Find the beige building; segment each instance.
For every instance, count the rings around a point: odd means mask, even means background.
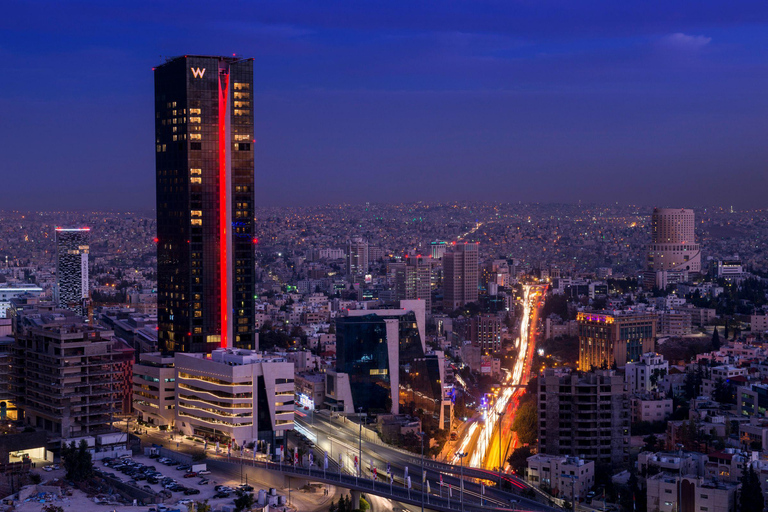
[[[174,360],[174,356],[165,356],[158,352],[141,354],[139,363],[134,366],[133,379],[133,404],[140,420],[158,427],[172,427],[175,419],[175,394],[176,390]]]
[[[577,457],[537,454],[527,458],[526,480],[531,484],[557,497],[563,498],[573,502],[576,495],[582,501],[594,485],[595,471],[595,463]]]
[[[701,271],[701,253],[699,244],[695,243],[695,217],[693,209],[667,209],[655,208],[652,215],[652,241],[648,248],[648,269],[656,271],[685,271],[697,273]]]
[[[256,440],[265,440],[275,446],[282,444],[286,430],[293,429],[294,411],[294,365],[282,357],[241,349],[216,349],[210,355],[177,353],[175,357],[176,381],[176,429],[186,435],[194,435],[224,441],[234,441],[239,445]]]
[[[731,482],[725,482],[692,476],[684,476],[681,481],[678,476],[662,472],[647,478],[647,512],[735,512],[737,491],[739,484]]]
[[[751,315],[750,319],[752,332],[764,332],[768,331],[768,314],[762,314],[760,315]]]
[[[654,422],[663,421],[669,417],[673,411],[673,399],[660,398],[648,396],[635,396],[630,399],[632,422]]]

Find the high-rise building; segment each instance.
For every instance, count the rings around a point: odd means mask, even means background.
[[[431,255],[433,259],[441,260],[447,249],[449,247],[447,242],[438,240],[437,240],[430,243]]]
[[[478,299],[478,280],[479,276],[478,259],[478,245],[472,242],[453,246],[451,250],[446,252],[443,256],[443,273],[444,307],[445,311],[452,311]]]
[[[361,276],[367,274],[369,267],[369,247],[367,242],[361,238],[357,237],[350,240],[347,245],[346,258],[346,273],[350,276]]]
[[[668,209],[654,208],[652,215],[652,240],[648,247],[647,263],[648,275],[646,280],[650,283],[651,272],[668,271],[696,273],[701,272],[701,256],[700,245],[695,242],[695,217],[693,209]]]
[[[234,57],[186,56],[169,60],[155,69],[157,235],[158,255],[158,343],[162,352],[209,352],[218,347],[255,348],[254,317],[254,236],[253,61]]]
[[[90,228],[63,228],[57,227],[55,231],[56,245],[56,284],[54,290],[54,302],[61,308],[72,310],[82,316],[85,312],[85,302],[89,295],[89,276],[88,269],[89,247],[89,236]]]
[[[404,263],[399,263],[394,265],[395,275],[395,296],[396,300],[424,300],[426,312],[431,312],[431,298],[432,268],[428,261],[418,257],[407,258]]]
[[[577,456],[589,460],[618,466],[628,462],[630,434],[630,410],[629,399],[625,389],[623,376],[611,370],[601,370],[585,373],[560,373],[554,369],[546,369],[539,380],[538,408],[540,412],[539,425],[539,450],[543,454]]]
[[[643,354],[653,351],[655,342],[657,319],[654,314],[623,313],[619,312],[611,314],[580,312],[577,316],[579,339],[579,368],[587,372],[590,368],[611,367],[615,364],[619,367],[623,367],[629,362],[639,361]]]

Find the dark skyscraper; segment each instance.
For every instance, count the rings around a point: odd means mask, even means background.
[[[90,228],[61,228],[57,227],[55,231],[56,239],[56,285],[54,289],[55,296],[54,301],[60,307],[74,311],[81,316],[85,313],[84,300],[88,298],[89,290],[89,270],[88,266],[89,250],[89,238]]]
[[[252,92],[253,86],[253,60],[227,57],[184,56],[170,60],[155,69],[156,182],[158,233],[158,304],[159,346],[165,352],[208,352],[217,347],[254,348],[254,176]]]

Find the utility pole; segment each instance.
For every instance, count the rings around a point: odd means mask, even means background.
[[[463,473],[463,458],[469,454],[465,452],[460,452],[456,454],[460,459],[460,499],[461,511],[464,512],[463,493],[464,488]]]

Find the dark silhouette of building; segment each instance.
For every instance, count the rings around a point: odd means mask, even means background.
[[[158,345],[163,352],[209,352],[218,347],[255,348],[254,315],[254,179],[252,86],[253,82],[253,60],[232,57],[184,56],[169,60],[155,69],[156,182],[158,233]]]

